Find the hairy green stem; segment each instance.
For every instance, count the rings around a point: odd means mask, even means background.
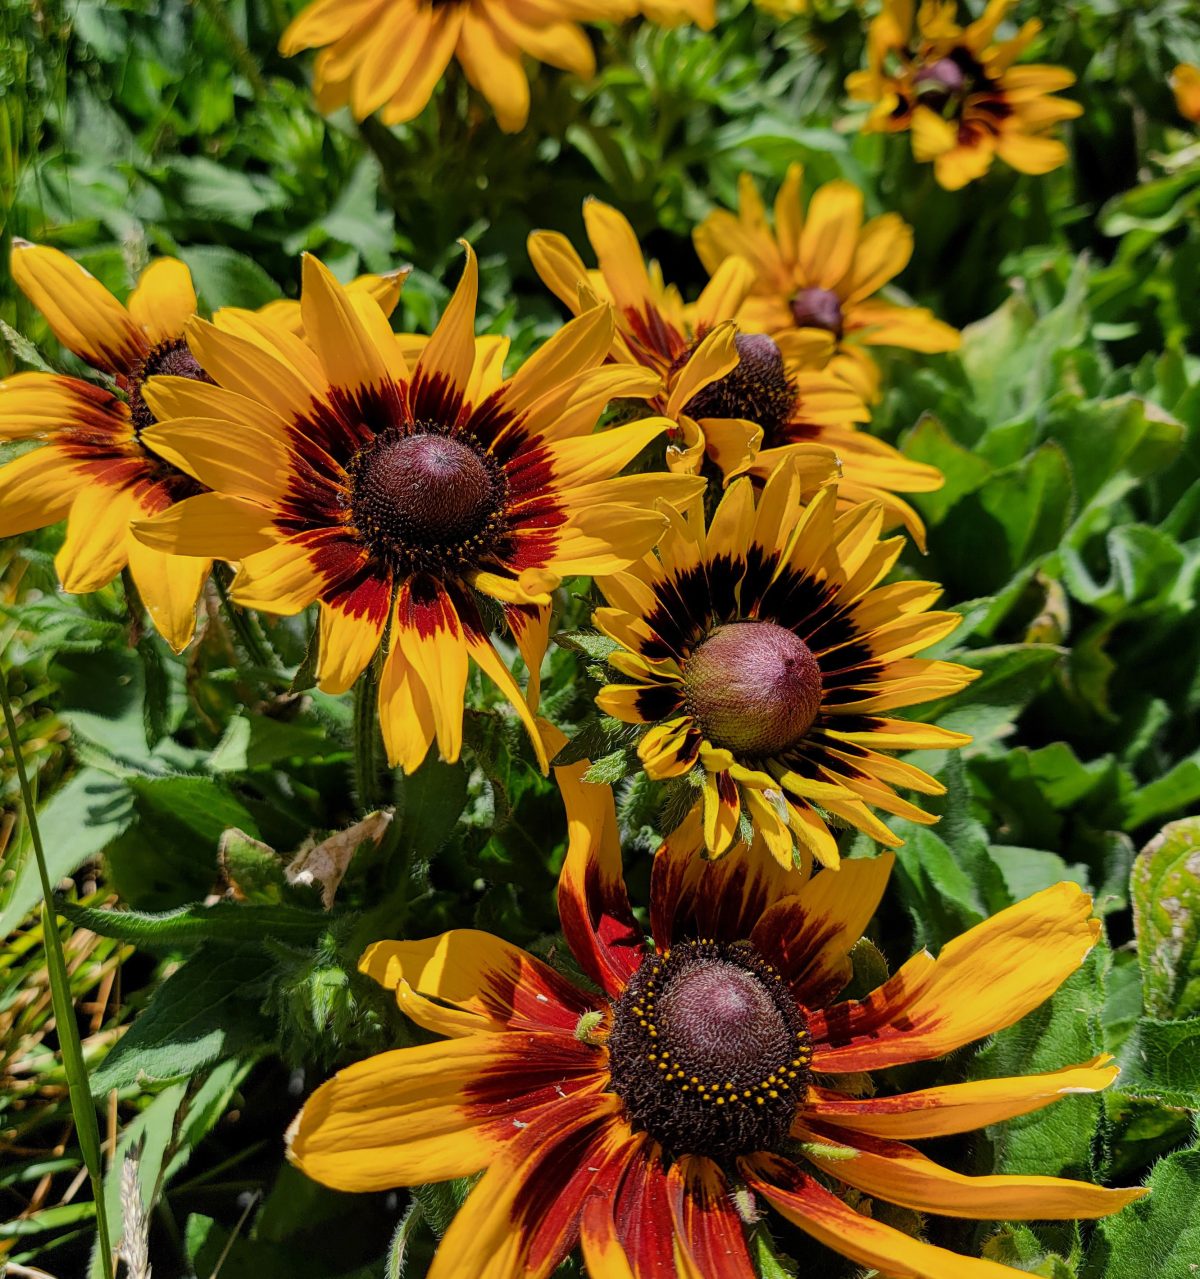
[[[268,88],[252,53],[234,28],[220,0],[199,0],[200,6],[213,23],[238,67],[247,78],[257,99],[268,95]]]
[[[378,676],[377,661],[371,661],[354,686],[353,699],[353,758],[355,794],[362,811],[370,812],[380,807],[384,800],[381,785],[381,752],[382,742],[378,721]]]
[[[274,671],[276,664],[274,656],[254,619],[232,601],[229,591],[230,574],[228,569],[221,565],[215,565],[212,576],[226,615],[242,647],[256,667]]]
[[[90,1179],[95,1208],[99,1252],[104,1279],[113,1279],[113,1259],[104,1193],[102,1156],[98,1122],[89,1084],[63,950],[58,918],[52,907],[53,893],[45,858],[32,791],[21,751],[16,722],[8,692],[6,672],[0,667],[0,701],[21,795],[22,805],[36,859],[42,890],[41,918],[52,1004],[68,1087],[70,1105],[81,1149]]]

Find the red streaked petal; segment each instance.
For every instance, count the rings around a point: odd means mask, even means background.
[[[558,885],[558,908],[565,938],[582,969],[611,996],[618,996],[643,959],[642,933],[633,917],[623,877],[615,807],[611,787],[582,781],[588,761],[554,769],[568,818],[568,848]],[[567,739],[547,724],[542,731],[551,754],[565,746]]]
[[[1014,1279],[1015,1272],[1010,1267],[958,1254],[923,1242],[855,1211],[790,1162],[776,1155],[762,1155],[738,1161],[750,1187],[765,1198],[786,1219],[834,1251],[866,1267],[876,1269],[893,1279]]]
[[[666,1171],[658,1146],[647,1145],[641,1157],[632,1162],[618,1193],[614,1212],[618,1234],[636,1279],[691,1279],[677,1267],[677,1244]]]
[[[936,1057],[1009,1026],[1043,1002],[1080,965],[1097,940],[1102,926],[1092,916],[1092,899],[1076,885],[1064,881],[998,913],[947,944],[936,959],[926,951],[915,956],[890,979],[861,1001],[847,1001],[810,1014],[815,1071],[836,1073],[864,1071]]]
[[[466,263],[458,286],[417,362],[410,391],[413,418],[451,425],[458,420],[475,361],[475,316],[478,288],[478,267],[473,250],[464,242]]]
[[[751,942],[779,969],[798,1002],[814,1008],[825,1005],[844,988],[852,973],[848,953],[861,936],[881,900],[895,858],[890,853],[873,858],[843,860],[839,870],[823,870],[800,889],[797,895],[772,904],[760,918],[751,935]]]
[[[461,621],[445,588],[427,573],[403,582],[397,592],[394,643],[398,643],[409,666],[409,679],[416,678],[424,688],[431,708],[440,753],[449,762],[457,761],[461,751],[465,690],[468,673],[468,659]]]
[[[652,867],[650,913],[652,934],[658,947],[668,946],[681,936],[692,934],[728,941],[747,940],[770,904],[801,891],[807,877],[800,870],[785,870],[760,846],[737,845],[716,861],[705,861],[698,852],[702,844],[698,807],[658,849]]]
[[[379,645],[390,609],[392,592],[390,571],[384,568],[380,574],[367,570],[358,581],[348,584],[322,603],[320,614],[319,667],[318,684],[324,692],[335,694],[345,692],[353,685],[372,658]]]
[[[468,1036],[374,1055],[337,1073],[308,1099],[289,1134],[288,1157],[310,1176],[328,1186],[349,1191],[372,1191],[466,1175],[485,1167],[529,1122],[550,1120],[566,1104],[564,1081],[579,1090],[594,1079],[577,1070],[573,1080],[563,1068],[560,1037],[503,1034]],[[583,1094],[574,1101],[576,1107],[594,1104],[593,1094]]]
[[[617,1234],[611,1199],[594,1190],[585,1202],[580,1221],[580,1239],[585,1270],[589,1279],[634,1279],[634,1274]]]
[[[842,1128],[889,1138],[918,1139],[971,1131],[1044,1108],[1067,1095],[1093,1093],[1107,1088],[1120,1073],[1110,1054],[1102,1054],[1090,1062],[1036,1075],[967,1082],[890,1096],[854,1099],[826,1090],[816,1090],[804,1113],[814,1118],[827,1118]]]
[[[456,1035],[486,1031],[530,1029],[572,1035],[581,1016],[595,1008],[597,1003],[544,963],[511,944],[480,930],[457,929],[420,941],[379,941],[370,946],[360,959],[359,970],[392,991],[404,984],[419,995],[439,1001],[435,1012],[453,1013],[449,1024],[430,1025],[420,1016],[413,1018],[439,1033]]]
[[[444,1236],[427,1276],[433,1279],[545,1279],[563,1259],[546,1250],[547,1235],[568,1238],[567,1249],[573,1246],[577,1220],[589,1187],[579,1187],[580,1168],[598,1165],[595,1154],[620,1142],[625,1124],[616,1117],[620,1104],[613,1093],[570,1097],[521,1134],[490,1167],[471,1193]],[[536,1237],[543,1258],[535,1270],[528,1262]],[[568,1202],[560,1191],[568,1183],[577,1186],[576,1202]]]
[[[845,1146],[855,1151],[854,1157],[821,1158],[818,1145],[807,1157],[831,1176],[870,1195],[919,1212],[987,1220],[1052,1220],[1091,1219],[1109,1215],[1149,1193],[1145,1188],[1113,1189],[1064,1178],[1008,1175],[965,1176],[935,1163],[911,1145],[841,1129],[833,1125],[814,1125],[806,1131],[802,1125],[797,1135],[804,1141]]]
[[[668,1173],[668,1191],[675,1230],[683,1250],[699,1275],[706,1279],[756,1279],[756,1271],[748,1255],[742,1223],[735,1210],[727,1177],[710,1159],[690,1154],[677,1161]]]

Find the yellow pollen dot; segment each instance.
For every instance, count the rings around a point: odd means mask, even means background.
[[[681,1088],[681,1092],[685,1092],[689,1091],[689,1085],[685,1084]]]
[[[752,1094],[751,1090],[747,1089],[743,1094],[745,1098],[751,1098]]]
[[[692,1076],[690,1080],[691,1084],[699,1084],[700,1082],[698,1077]]]
[[[639,1020],[639,1025],[643,1028],[647,1027],[648,1023],[644,1017]]]
[[[716,1104],[720,1105],[724,1105],[726,1100],[724,1096],[718,1096],[716,1099]]]
[[[667,1070],[669,1064],[665,1061],[661,1061],[657,1063],[660,1070]]]
[[[652,1024],[648,1029],[648,1033],[651,1038],[656,1038],[658,1033],[656,1028]]]
[[[761,1105],[759,1106],[766,1104],[764,1099],[761,1095],[755,1097],[756,1104]]]
[[[647,1061],[653,1061],[657,1060],[657,1055],[653,1053],[649,1053],[647,1056]]]
[[[735,1085],[731,1082],[726,1082],[725,1087],[726,1091],[735,1091]]]
[[[776,1090],[773,1089],[768,1092],[768,1096],[772,1099],[777,1099],[779,1095]]]
[[[791,1070],[787,1072],[789,1079],[793,1079],[797,1077],[797,1071]]]

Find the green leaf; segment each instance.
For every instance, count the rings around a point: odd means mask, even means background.
[[[1131,874],[1134,920],[1146,1012],[1156,1018],[1186,1017],[1200,1010],[1200,818],[1190,818],[1169,824],[1138,855]]]
[[[553,639],[557,645],[588,657],[595,661],[604,661],[621,646],[609,637],[598,632],[586,630],[577,630],[557,633]]]
[[[1200,1016],[1179,1020],[1140,1019],[1134,1026],[1121,1052],[1121,1074],[1115,1087],[1128,1096],[1156,1100],[1167,1106],[1200,1111]]]
[[[107,850],[110,873],[117,891],[132,905],[143,910],[168,909],[206,896],[218,878],[218,850],[223,831],[234,826],[255,836],[259,833],[253,815],[217,780],[202,777],[131,777],[127,783],[134,799],[137,819]]]
[[[941,488],[930,493],[920,494],[917,500],[923,515],[931,525],[938,525],[959,500],[979,488],[993,471],[992,464],[975,452],[965,448],[954,439],[939,420],[930,414],[925,414],[907,437],[904,444],[905,455],[917,461],[935,466],[942,472],[945,482]]]
[[[1100,943],[1051,998],[1013,1026],[997,1034],[975,1057],[968,1072],[969,1078],[978,1080],[1051,1071],[1072,1063],[1088,1061],[1105,1049],[1103,1026],[1106,976],[1111,959],[1106,944]],[[1062,1099],[1052,1106],[1016,1120],[987,1128],[994,1158],[984,1171],[1019,1175],[1060,1175],[1094,1181],[1094,1138],[1103,1113],[1100,1096],[1080,1094]]]
[[[134,818],[132,798],[124,784],[94,769],[83,769],[58,790],[38,814],[50,881],[55,883],[72,874],[80,865],[99,854],[110,841],[130,825]],[[9,934],[41,898],[41,890],[36,863],[29,858],[22,864],[13,885],[6,890],[0,915],[0,936]]]
[[[191,246],[182,246],[180,256],[192,273],[196,290],[205,307],[210,311],[225,306],[257,308],[280,297],[278,285],[253,259],[223,246]]]
[[[1172,1154],[1157,1163],[1148,1181],[1149,1195],[1116,1215],[1098,1223],[1081,1272],[1082,1279],[1130,1279],[1151,1273],[1156,1279],[1194,1279],[1200,1253],[1200,1218],[1195,1209],[1200,1200],[1200,1144]]]
[[[395,821],[399,828],[398,846],[407,850],[411,858],[418,861],[429,861],[448,842],[466,805],[468,794],[466,769],[460,764],[449,764],[431,759],[426,761],[420,770],[404,778],[400,791]]]
[[[59,911],[78,926],[87,928],[100,935],[149,947],[183,946],[210,942],[214,945],[245,944],[271,939],[298,944],[312,943],[328,926],[330,918],[322,912],[305,910],[285,905],[259,905],[219,901],[210,905],[194,904],[163,913],[149,913],[125,910],[106,910],[60,903]]]
[[[954,660],[981,671],[980,677],[960,693],[921,707],[921,718],[954,730],[969,733],[975,738],[972,751],[1009,736],[1015,728],[1016,718],[1049,681],[1055,667],[1062,659],[1064,650],[1052,645],[1015,644],[954,652]]]
[[[95,1097],[136,1084],[168,1083],[191,1077],[225,1058],[252,1053],[272,1040],[273,1024],[259,1012],[260,995],[255,995],[263,972],[263,956],[260,947],[216,949],[204,945],[156,990],[149,1004],[92,1075],[91,1084]]]

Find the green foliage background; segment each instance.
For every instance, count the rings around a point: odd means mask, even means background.
[[[1042,179],[1000,170],[959,193],[944,192],[909,157],[908,139],[859,136],[839,86],[863,58],[864,16],[838,0],[786,24],[732,0],[712,34],[634,24],[594,32],[602,70],[590,85],[548,71],[536,79],[530,128],[510,138],[453,75],[417,122],[393,132],[314,112],[305,63],[274,52],[295,0],[54,1],[0,11],[0,164],[4,193],[2,261],[16,235],[69,250],[122,297],[151,254],[176,253],[191,267],[205,309],[296,295],[300,251],[316,252],[343,277],[413,264],[394,325],[427,332],[448,295],[465,235],[482,257],[482,321],[525,353],[560,322],[524,253],[527,232],[543,225],[582,239],[581,198],[592,193],[621,207],[669,277],[694,294],[704,280],[688,233],[747,169],[772,188],[796,159],[816,183],[842,174],[863,187],[870,213],[894,208],[915,225],[917,252],[900,285],[967,333],[958,356],[891,358],[874,430],[946,472],[946,488],[917,500],[930,529],[928,556],[909,551],[898,572],[938,580],[965,621],[945,649],[984,674],[964,695],[920,714],[976,736],[961,759],[922,758],[949,786],[938,827],[911,828],[873,938],[891,966],[1059,878],[1087,885],[1109,939],[1046,1007],[982,1047],[884,1082],[902,1087],[1050,1068],[1111,1051],[1124,1068],[1117,1086],[972,1137],[939,1143],[935,1155],[970,1172],[1062,1173],[1128,1185],[1150,1176],[1152,1197],[1091,1229],[927,1221],[929,1239],[1054,1279],[1187,1279],[1200,1263],[1200,1145],[1200,818],[1200,694],[1200,135],[1177,115],[1167,79],[1176,62],[1200,62],[1200,12],[1190,0],[1019,5],[1047,25],[1036,56],[1074,69],[1085,114],[1070,130],[1071,165]],[[554,942],[553,888],[564,836],[561,804],[486,688],[472,685],[465,762],[377,780],[378,797],[352,792],[350,703],[312,691],[302,674],[312,619],[266,620],[250,635],[232,629],[214,602],[202,642],[177,659],[153,636],[132,637],[119,583],[87,599],[55,594],[52,561],[60,530],[0,544],[0,640],[26,754],[45,799],[41,826],[54,876],[75,877],[62,909],[92,937],[72,977],[84,1005],[120,965],[120,989],[83,1028],[97,1102],[117,1096],[121,1153],[137,1148],[156,1274],[342,1279],[421,1274],[462,1186],[356,1198],[315,1187],[282,1162],[282,1133],[304,1096],[331,1068],[416,1035],[353,966],[368,939],[478,925],[546,954]],[[80,1164],[44,1008],[24,996],[40,982],[36,881],[22,839],[10,838],[0,887],[0,1256],[72,1276],[88,1269],[93,1206],[70,1188]],[[397,807],[381,846],[361,851],[331,913],[283,881],[281,854],[351,824],[376,797]],[[0,371],[71,363],[6,278]],[[551,654],[543,711],[571,731],[589,720],[594,670],[576,649]],[[619,791],[630,879],[642,902],[659,815],[637,777]],[[758,1239],[764,1274],[852,1275],[854,1268],[785,1231]],[[583,583],[562,601],[562,629],[587,625]],[[199,905],[233,879],[245,903]],[[624,754],[610,741],[605,764],[620,778]],[[3,803],[15,806],[15,780],[3,772]],[[110,1211],[121,1220],[115,1160]]]

